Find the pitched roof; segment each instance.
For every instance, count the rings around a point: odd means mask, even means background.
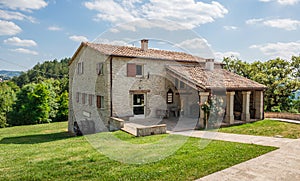
[[[194,62],[196,63],[201,62],[205,62],[205,59],[203,58],[182,52],[168,51],[165,50],[151,49],[150,48],[145,51],[140,48],[137,47],[123,46],[104,44],[100,44],[87,42],[82,42],[80,46],[75,53],[72,58],[69,64],[71,64],[73,60],[76,56],[82,47],[87,46],[85,47],[90,47],[98,51],[103,54],[108,55],[124,57],[137,58],[144,58],[153,59],[168,60],[184,62]]]
[[[267,87],[254,81],[220,68],[216,68],[211,71],[199,66],[174,65],[170,65],[166,67],[168,71],[172,75],[176,77],[180,77],[184,81],[186,81],[198,88],[206,90],[211,89],[217,89],[236,90],[263,90],[267,88]]]

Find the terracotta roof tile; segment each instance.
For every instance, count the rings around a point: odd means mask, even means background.
[[[104,54],[109,55],[117,56],[130,57],[144,58],[155,59],[171,60],[187,62],[205,62],[205,59],[200,57],[194,56],[193,55],[182,52],[168,51],[164,50],[152,49],[148,49],[144,51],[140,48],[127,46],[123,46],[104,44],[100,44],[85,42],[84,44]]]
[[[210,89],[223,88],[227,90],[263,90],[267,88],[267,87],[263,85],[251,80],[233,73],[223,69],[219,68],[215,68],[214,70],[210,71],[205,69],[205,68],[198,66],[187,66],[169,65],[168,67],[167,65],[167,70],[178,76],[190,81],[191,82],[199,87],[203,89]]]

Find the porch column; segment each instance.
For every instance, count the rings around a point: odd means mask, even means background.
[[[261,119],[259,120],[263,119],[263,110],[264,112],[263,103],[264,103],[263,96],[263,91],[257,91],[256,90],[254,99],[255,105],[255,118],[257,119]]]
[[[203,103],[207,101],[208,100],[209,92],[201,92],[199,93],[200,99],[200,103]],[[199,121],[201,129],[202,128],[204,128],[204,111],[200,108],[202,107],[199,107],[200,111],[200,116]]]
[[[250,121],[250,114],[249,110],[250,104],[250,96],[251,92],[249,91],[244,91],[242,92],[243,98],[242,114],[242,120],[245,121]]]
[[[235,123],[234,122],[234,98],[235,92],[226,92],[226,115],[225,119],[226,123],[231,124]]]

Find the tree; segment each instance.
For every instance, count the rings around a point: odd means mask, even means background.
[[[65,91],[58,97],[57,104],[58,102],[58,110],[56,116],[54,120],[56,122],[64,121],[68,120],[68,93],[69,92]]]
[[[4,82],[0,83],[0,128],[2,128],[8,125],[7,122],[7,114],[12,110],[12,106],[14,102],[16,99],[16,94],[19,90],[19,87],[15,84],[12,82]]]
[[[10,125],[22,125],[42,123],[50,122],[49,116],[50,114],[51,108],[49,104],[51,98],[50,93],[51,95],[51,91],[46,87],[48,86],[44,83],[36,84],[34,83],[30,83],[32,84],[25,85],[17,95],[17,100],[13,106],[13,110],[12,111],[9,115],[9,119],[8,121]]]

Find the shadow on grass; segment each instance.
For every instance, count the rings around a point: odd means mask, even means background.
[[[0,144],[34,144],[43,143],[47,142],[56,141],[69,138],[72,137],[67,133],[69,132],[59,132],[59,133],[41,134],[31,135],[12,137],[7,137],[0,140]]]

